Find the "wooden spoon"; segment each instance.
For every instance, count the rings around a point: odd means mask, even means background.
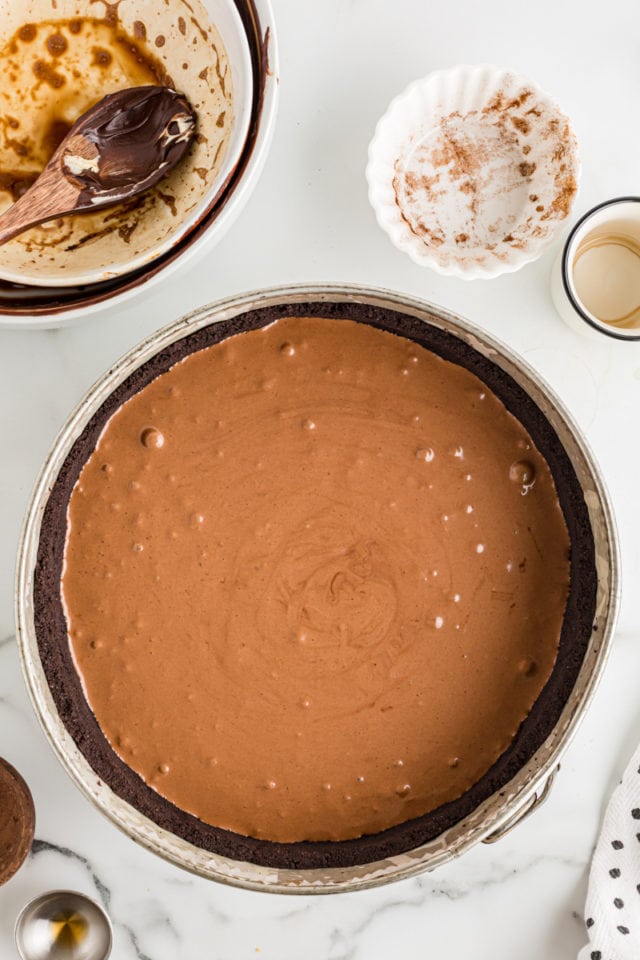
[[[187,99],[167,86],[144,86],[126,89],[106,96],[77,120],[36,181],[22,197],[0,217],[0,245],[33,226],[64,215],[80,213],[115,204],[140,194],[167,176],[188,150],[196,130],[196,117]]]

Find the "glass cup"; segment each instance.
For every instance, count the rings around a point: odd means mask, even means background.
[[[588,211],[574,226],[553,267],[551,282],[552,299],[559,314],[573,330],[595,337],[604,336],[619,340],[640,341],[640,197],[622,197],[606,201]]]

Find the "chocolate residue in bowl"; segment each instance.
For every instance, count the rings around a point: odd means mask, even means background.
[[[88,285],[80,284],[59,287],[21,283],[0,279],[0,313],[8,317],[57,317],[69,310],[78,310],[106,303],[115,297],[141,287],[147,280],[151,280],[180,256],[211,227],[221,212],[230,204],[259,145],[264,116],[265,92],[269,78],[273,76],[270,61],[270,52],[273,40],[269,26],[266,30],[253,0],[233,0],[245,32],[252,68],[252,108],[247,138],[237,163],[204,215],[181,241],[154,261],[128,274]],[[71,19],[68,30],[73,34],[80,33],[83,21]],[[181,37],[188,34],[189,26],[183,16],[177,23]],[[204,182],[211,171],[198,165],[198,175]],[[198,76],[211,85],[207,70]],[[168,200],[161,198],[168,206]]]
[[[4,129],[0,141],[0,173],[4,169],[5,155],[13,155],[40,168],[48,162],[52,152],[69,129],[69,110],[81,114],[86,108],[82,80],[97,71],[100,84],[109,82],[103,71],[113,63],[116,52],[120,67],[133,87],[152,84],[172,85],[172,79],[167,75],[163,63],[113,20],[86,17],[81,19],[45,21],[21,27],[0,50],[3,73],[13,80],[12,90],[5,90],[5,101],[0,123]],[[77,106],[64,105],[64,115],[58,98],[41,89],[43,84],[53,88],[70,87]],[[53,140],[49,132],[58,125],[64,126],[64,133]],[[38,137],[30,136],[27,130],[29,123],[34,127],[37,112]],[[14,137],[8,136],[8,130],[14,131]]]
[[[9,20],[11,37],[0,42],[0,79],[4,74],[11,97],[2,104],[13,124],[7,131],[4,146],[0,128],[0,170],[40,173],[72,124],[105,96],[133,87],[167,86],[186,96],[198,117],[201,133],[181,165],[170,173],[161,192],[172,197],[177,213],[174,217],[168,206],[156,202],[154,216],[148,217],[148,205],[120,208],[122,230],[114,232],[99,209],[68,219],[73,229],[59,231],[59,244],[53,242],[57,230],[35,227],[8,244],[2,264],[5,278],[41,284],[50,281],[55,285],[71,276],[93,282],[145,265],[194,224],[199,212],[206,210],[212,188],[218,183],[230,149],[235,157],[239,142],[229,61],[222,38],[200,3],[175,0],[175,7],[159,9],[151,0],[110,4],[97,0],[83,9],[73,0],[58,0],[57,19],[36,20],[39,11],[48,11],[48,4],[27,6],[30,21],[27,44],[19,38],[25,34],[14,12]],[[173,13],[184,10],[193,11],[184,36],[178,30]],[[0,210],[7,208],[14,195],[0,193]],[[161,51],[154,46],[154,38],[162,35],[167,43]],[[193,172],[196,166],[208,171],[204,181]],[[200,78],[204,66],[210,66],[207,80]],[[81,250],[71,262],[67,253]],[[215,124],[220,114],[225,118],[221,126]],[[77,16],[78,11],[95,16]]]
[[[16,201],[35,180],[68,132],[76,118],[92,105],[92,94],[102,87],[106,90],[122,85],[125,77],[127,86],[171,85],[172,81],[160,60],[147,50],[141,37],[128,34],[117,19],[117,5],[110,5],[104,18],[86,17],[25,24],[17,30],[0,51],[1,71],[10,82],[6,86],[0,125],[0,190]],[[53,246],[65,246],[69,232],[49,230],[34,237],[24,236],[27,252]],[[139,203],[115,208],[125,233],[131,233],[149,205],[143,197]],[[84,242],[113,231],[112,223],[105,225],[97,218],[94,226],[88,226]],[[84,219],[88,225],[95,218],[91,215]]]
[[[4,170],[0,172],[0,191],[9,193],[14,201],[24,195],[33,184],[39,175],[35,173],[30,174],[11,170]]]

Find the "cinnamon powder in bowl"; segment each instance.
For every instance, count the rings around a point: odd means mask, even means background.
[[[369,151],[367,174],[370,200],[379,223],[396,246],[417,262],[443,273],[470,279],[514,271],[537,257],[550,245],[569,213],[577,190],[579,171],[576,140],[568,120],[553,101],[532,82],[505,69],[488,66],[462,67],[430,74],[395,99],[379,123]]]

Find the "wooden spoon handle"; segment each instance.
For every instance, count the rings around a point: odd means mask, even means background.
[[[73,210],[82,189],[74,185],[61,174],[57,159],[48,165],[30,189],[0,217],[0,245],[35,225],[53,219]]]

